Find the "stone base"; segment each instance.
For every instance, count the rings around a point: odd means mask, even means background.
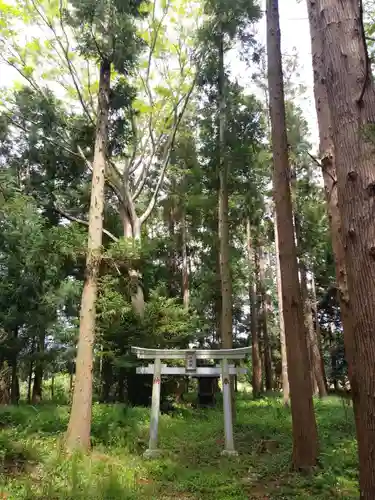
[[[143,457],[147,459],[157,458],[161,456],[162,455],[162,451],[160,449],[150,450],[152,449],[148,449],[143,453]]]
[[[238,452],[235,450],[223,450],[221,453],[222,456],[238,456]]]

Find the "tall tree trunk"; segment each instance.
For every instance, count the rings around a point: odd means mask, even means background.
[[[218,91],[219,121],[219,148],[220,154],[219,177],[218,223],[219,245],[219,253],[222,305],[221,332],[221,340],[223,348],[232,348],[233,343],[232,328],[232,288],[229,253],[230,253],[229,243],[228,184],[228,164],[226,150],[225,129],[226,131],[225,86],[224,59],[224,37],[221,33],[219,45],[219,72]]]
[[[189,292],[189,273],[188,266],[187,243],[187,237],[188,239],[187,233],[186,214],[184,209],[181,218],[181,234],[182,256],[182,295],[184,308],[188,310],[189,308],[190,293]]]
[[[280,41],[279,13],[277,0],[267,0],[267,38],[268,74],[274,169],[273,181],[279,240],[279,252],[283,302],[283,307],[288,359],[294,361],[288,363],[288,371],[290,387],[293,436],[293,465],[295,469],[308,469],[316,465],[318,448],[318,439],[311,390],[311,384],[308,367],[308,356],[301,294],[298,277],[298,271],[296,249],[294,236],[293,215],[289,180],[290,172],[288,156],[288,144],[286,130],[285,109]]]
[[[173,200],[171,200],[168,210],[167,216],[168,220],[169,243],[168,262],[169,260],[168,279],[169,297],[176,297],[177,295],[176,270],[177,272],[176,249],[176,233],[175,229],[176,223],[176,209],[175,204]]]
[[[40,403],[42,399],[43,385],[44,363],[45,337],[45,332],[41,332],[37,340],[37,356],[35,361],[34,372],[34,378],[32,394],[32,404],[36,404]]]
[[[28,380],[27,391],[27,403],[30,404],[31,404],[32,391],[32,386],[33,368],[33,362],[31,359],[29,366]]]
[[[52,374],[51,379],[51,398],[52,402],[54,399],[54,395],[55,391],[54,392],[55,386],[55,374]]]
[[[374,154],[373,142],[368,136],[375,117],[375,91],[371,71],[371,63],[368,56],[363,25],[362,1],[334,2],[329,0],[309,2],[312,42],[316,37],[319,51],[317,57],[313,48],[313,65],[318,67],[318,78],[325,83],[331,129],[334,148],[334,164],[328,168],[336,167],[338,208],[341,221],[341,247],[344,265],[338,269],[337,280],[341,279],[340,287],[345,348],[355,415],[360,467],[360,497],[366,499],[375,498],[375,472],[373,466],[373,450],[375,446],[375,401],[372,397],[375,378],[373,367],[375,356],[375,339],[373,333],[375,314],[373,285],[375,281],[374,249],[375,245],[375,221],[373,216],[375,187]],[[318,108],[320,94],[316,92],[316,101]],[[347,273],[347,290],[343,279]],[[337,268],[341,261],[336,257]]]
[[[144,294],[142,286],[142,276],[140,271],[131,267],[128,272],[130,280],[131,296],[131,300],[134,311],[142,318],[144,317],[145,307],[145,303]],[[141,224],[139,218],[134,214],[132,218],[127,210],[126,210],[121,205],[120,210],[120,214],[123,224],[124,237],[134,245],[141,245]]]
[[[111,400],[111,389],[114,384],[113,378],[113,365],[112,360],[107,356],[103,356],[103,362],[101,392],[100,398],[101,402],[105,403],[109,403]]]
[[[258,277],[259,267],[259,263],[252,244],[251,225],[249,217],[246,224],[247,234],[247,245],[249,269],[252,271],[249,284],[250,319],[250,328],[252,347],[252,382],[253,398],[259,398],[262,390],[262,369],[260,351],[258,329],[258,312],[256,296],[256,284]]]
[[[306,268],[302,261],[300,270],[301,274],[301,287],[305,310],[305,318],[308,335],[308,344],[310,363],[311,375],[313,390],[313,394],[318,394],[321,398],[327,395],[324,373],[322,369],[323,364],[321,359],[321,355],[319,347],[318,340],[314,323],[312,303],[308,288]]]
[[[233,347],[232,319],[232,287],[230,263],[229,215],[229,206],[228,169],[226,138],[226,99],[224,57],[224,36],[220,25],[220,32],[218,50],[218,56],[219,68],[218,75],[218,100],[219,122],[219,141],[218,145],[219,153],[219,184],[218,217],[219,253],[222,309],[221,322],[221,342],[222,348],[228,349]],[[235,403],[235,396],[234,392],[235,384],[234,376],[230,376],[230,381],[233,419],[236,413]]]
[[[272,380],[272,356],[270,343],[268,329],[268,321],[266,292],[265,275],[265,258],[264,251],[260,243],[258,247],[259,257],[259,276],[258,283],[259,287],[258,294],[261,323],[260,321],[263,341],[264,371],[265,375],[265,387],[266,391],[272,391],[273,387]]]
[[[323,356],[322,337],[319,318],[318,308],[315,279],[313,272],[311,275],[311,283],[312,305],[312,309],[314,317],[315,323],[315,328],[318,347],[320,353],[321,365],[321,371],[323,376],[325,387],[325,391],[328,395],[328,386],[326,373],[324,361]]]
[[[14,338],[15,344],[14,352],[12,353],[11,368],[11,403],[15,405],[19,404],[20,392],[19,386],[18,369],[18,345],[17,347],[18,339],[18,328],[16,327],[13,334]]]
[[[283,304],[282,289],[280,268],[279,247],[279,242],[277,224],[277,216],[275,211],[274,216],[274,228],[275,242],[276,264],[277,293],[278,297],[279,328],[280,332],[281,363],[282,377],[283,401],[284,405],[288,406],[290,402],[290,394],[288,374],[288,367],[286,346],[285,333],[283,310]]]
[[[71,450],[77,449],[88,450],[90,446],[90,441],[92,410],[92,386],[93,348],[95,332],[97,291],[101,254],[104,202],[104,194],[106,159],[108,136],[108,129],[111,65],[110,60],[101,60],[100,71],[97,122],[92,178],[91,196],[89,216],[88,243],[85,276],[81,303],[79,336],[76,361],[76,373],[70,418],[66,438],[66,447]]]
[[[8,365],[7,361],[2,361],[1,359],[0,366],[0,405],[6,405],[10,404],[11,400],[11,370]]]
[[[309,360],[310,372],[313,396],[319,393],[320,398],[327,396],[324,374],[322,370],[322,362],[314,323],[312,303],[308,288],[307,271],[306,265],[302,253],[302,246],[301,227],[299,215],[295,212],[294,217],[296,238],[299,251],[300,284],[303,302],[305,323],[307,334],[307,340]]]
[[[336,274],[336,281],[339,292],[340,314],[344,332],[348,367],[350,373],[352,364],[351,358],[352,348],[348,349],[353,336],[351,320],[351,312],[349,306],[349,299],[344,245],[341,219],[338,202],[335,149],[333,139],[333,128],[328,100],[323,54],[322,28],[318,19],[319,13],[319,3],[315,0],[308,0],[307,2],[310,25],[312,56],[314,80],[314,89],[315,103],[318,120],[320,144],[320,155],[330,227]]]

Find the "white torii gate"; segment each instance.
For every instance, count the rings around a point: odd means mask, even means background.
[[[237,368],[233,365],[229,364],[227,360],[242,359],[251,351],[250,347],[231,349],[207,350],[179,349],[152,349],[136,347],[131,347],[132,352],[136,354],[139,359],[153,359],[155,363],[151,364],[146,367],[137,367],[137,374],[153,374],[152,401],[150,427],[149,447],[144,454],[145,457],[154,457],[159,455],[158,444],[158,427],[160,408],[160,393],[161,375],[186,375],[199,377],[206,376],[221,375],[223,395],[225,445],[222,455],[238,455],[234,448],[231,399],[230,394],[229,376],[247,372],[247,368]],[[197,367],[196,359],[208,359],[221,360],[221,364],[214,367]],[[171,367],[161,363],[161,359],[185,359],[185,367]]]

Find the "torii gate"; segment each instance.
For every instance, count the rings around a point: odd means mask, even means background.
[[[146,367],[137,367],[137,374],[153,374],[152,403],[151,412],[149,446],[143,455],[146,457],[154,457],[159,455],[158,444],[158,427],[160,407],[160,393],[161,375],[187,375],[199,377],[217,375],[221,375],[223,395],[225,445],[222,455],[237,455],[234,446],[233,435],[232,412],[229,380],[229,376],[247,372],[247,368],[237,368],[233,365],[228,363],[228,360],[242,359],[251,351],[250,347],[231,349],[205,350],[181,349],[152,349],[136,347],[131,347],[132,352],[136,354],[139,359],[153,359],[154,363],[150,364]],[[197,367],[196,359],[210,359],[221,360],[221,364],[214,367]],[[171,367],[161,363],[161,359],[185,359],[185,367]]]

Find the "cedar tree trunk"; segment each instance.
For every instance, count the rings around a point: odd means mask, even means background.
[[[267,0],[267,43],[269,92],[274,171],[273,180],[279,239],[279,252],[283,302],[283,307],[288,359],[288,371],[290,387],[293,436],[293,468],[298,469],[309,469],[316,465],[318,448],[317,430],[312,398],[308,364],[308,355],[301,294],[298,276],[298,268],[294,233],[292,205],[289,180],[290,174],[286,128],[282,65],[281,60],[280,35],[278,0]]]

